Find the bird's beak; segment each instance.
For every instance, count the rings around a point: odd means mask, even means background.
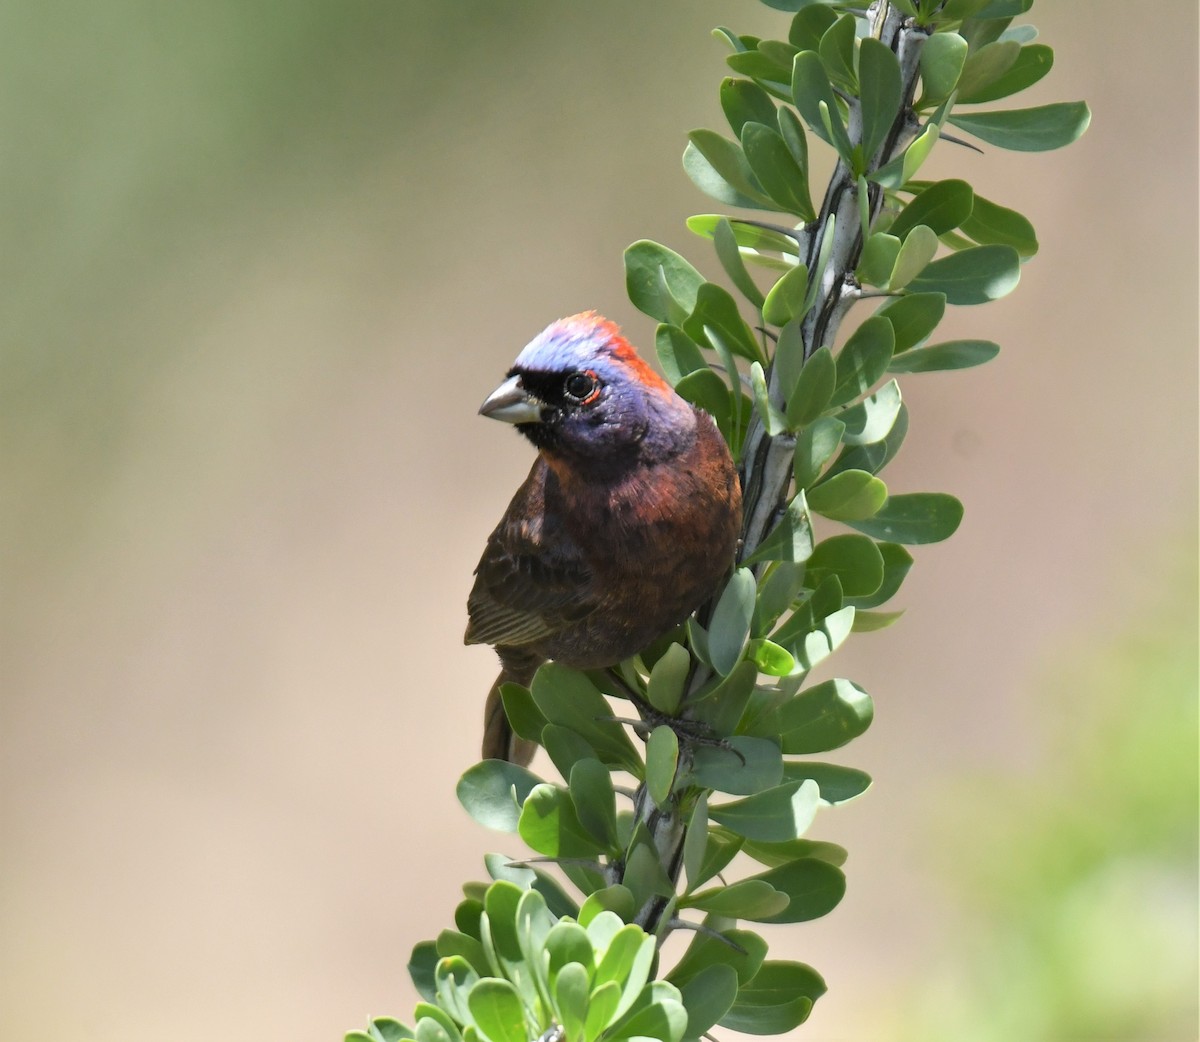
[[[543,405],[541,401],[527,392],[523,386],[519,375],[513,375],[488,396],[479,409],[479,414],[494,419],[514,424],[535,423],[541,420]]]

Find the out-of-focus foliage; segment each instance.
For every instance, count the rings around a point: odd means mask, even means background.
[[[1067,1039],[1188,1039],[1197,1028],[1197,729],[1197,618],[1195,548],[1175,546],[1176,586],[1164,590],[1131,630],[1103,643],[1068,646],[1061,661],[1038,687],[1028,713],[1038,734],[1038,765],[1021,784],[1010,774],[961,780],[929,840],[944,868],[946,886],[959,897],[962,917],[953,959],[910,981],[911,1012],[899,1037],[890,1018],[887,1035],[919,1042],[1056,1042]]]

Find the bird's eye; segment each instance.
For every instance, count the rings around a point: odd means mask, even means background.
[[[598,389],[598,379],[591,372],[574,372],[566,377],[563,386],[565,396],[573,401],[581,403],[592,397]]]

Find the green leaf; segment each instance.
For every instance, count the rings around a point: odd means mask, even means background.
[[[750,276],[744,264],[736,236],[730,223],[726,218],[722,217],[714,229],[713,238],[718,258],[724,270],[736,287],[751,304],[761,309],[764,302],[764,295]]]
[[[442,1020],[429,1016],[430,1012],[442,1013],[441,1009],[424,1005],[417,1008],[420,1012],[417,1018],[415,1035],[417,1042],[461,1042],[462,1037],[456,1026],[448,1017]]]
[[[821,581],[816,583],[812,593],[793,613],[771,637],[776,642],[786,646],[794,645],[798,639],[802,640],[805,635],[821,626],[826,618],[841,610],[843,606],[843,596],[840,581],[836,575],[828,575]],[[805,580],[811,583],[811,576]]]
[[[635,997],[636,1001],[628,1015],[609,1030],[605,1035],[607,1042],[621,1042],[626,1039],[636,1042],[644,1042],[649,1039],[660,1039],[666,1042],[681,1042],[687,1023],[688,1015],[679,999],[679,993],[673,985],[662,981],[653,981]]]
[[[924,103],[935,103],[945,100],[955,88],[959,80],[968,53],[968,43],[957,33],[937,32],[927,40],[921,52],[920,63]]]
[[[892,323],[895,341],[895,353],[906,351],[926,339],[941,320],[945,312],[946,296],[940,293],[909,293],[889,302],[879,309],[877,315],[887,318]]]
[[[860,795],[870,787],[871,779],[865,772],[840,765],[805,760],[801,761],[789,761],[785,766],[785,777],[789,780],[813,780],[819,785],[822,803],[834,804],[845,802]],[[774,884],[781,889],[788,888]]]
[[[408,972],[416,990],[421,997],[431,1002],[436,1000],[435,979],[435,969],[439,958],[434,941],[424,941],[418,943],[413,947],[407,967]]]
[[[776,890],[768,883],[759,878],[720,886],[693,895],[681,902],[681,906],[697,908],[717,915],[753,921],[764,921],[780,913],[788,906],[788,896]]]
[[[783,784],[736,801],[709,809],[709,817],[739,835],[752,839],[776,841],[801,837],[810,825],[818,804],[819,790],[814,782]]]
[[[729,386],[713,370],[706,368],[686,374],[675,386],[676,392],[687,401],[703,409],[713,417],[726,441],[731,438],[732,406]]]
[[[653,707],[668,715],[674,715],[678,710],[691,664],[691,658],[685,647],[677,643],[672,643],[654,665],[649,676],[647,688],[647,698]]]
[[[933,230],[923,225],[918,225],[909,230],[899,252],[890,277],[888,285],[893,290],[903,289],[915,280],[920,273],[927,270],[938,249],[938,238]]]
[[[781,63],[784,56],[771,53],[763,49],[763,45],[768,45],[771,41],[757,41],[755,48],[742,53],[726,56],[726,62],[734,71],[752,79],[771,94],[785,98],[787,93],[787,67]]]
[[[685,832],[682,858],[683,870],[687,880],[686,893],[695,889],[705,880],[699,876],[708,840],[707,794],[701,793],[695,803]]]
[[[709,130],[697,130],[692,132],[683,157],[684,170],[695,185],[709,196],[727,204],[743,208],[775,210],[775,205],[756,182],[740,146]]]
[[[730,965],[713,964],[705,968],[680,988],[682,1003],[689,1015],[684,1038],[696,1039],[708,1031],[731,1007],[735,1001],[738,989],[737,974]]]
[[[664,806],[670,796],[678,765],[679,747],[678,738],[670,727],[664,724],[654,728],[647,739],[646,758],[646,784],[652,798],[658,806]]]
[[[593,857],[604,849],[584,827],[578,817],[574,804],[566,790],[548,783],[543,783],[534,789],[524,803],[519,821],[518,831],[522,838],[536,853],[554,857]]]
[[[583,924],[569,921],[560,921],[553,924],[543,940],[544,957],[547,962],[548,975],[553,980],[565,966],[573,964],[580,965],[590,972],[594,971],[595,957],[591,941]]]
[[[811,488],[807,493],[808,502],[811,509],[833,520],[862,520],[873,516],[887,499],[887,487],[882,481],[867,472],[859,470],[848,470],[832,477]]]
[[[830,475],[851,469],[859,469],[878,475],[897,453],[902,445],[908,429],[908,412],[902,401],[900,408],[886,437],[880,442],[847,446],[828,469],[826,473]]]
[[[634,903],[634,898],[628,888],[617,883],[600,890],[590,893],[578,912],[578,921],[584,927],[603,911],[613,911],[625,922],[631,921],[637,913],[637,907]]]
[[[939,138],[940,130],[938,124],[931,121],[926,124],[918,135],[907,147],[901,155],[897,156],[876,171],[868,173],[868,179],[886,188],[897,189],[913,179],[916,173],[927,158]]]
[[[810,671],[840,647],[852,630],[856,609],[851,606],[847,606],[822,618],[819,626],[806,634],[801,642],[797,642],[794,649],[798,664],[802,672]]]
[[[805,173],[805,179],[796,189],[802,193],[808,212],[815,214],[810,195],[807,177],[809,170],[809,162],[807,138],[802,121],[790,106],[781,106],[777,111],[776,122],[782,137],[790,153],[798,168]]]
[[[739,989],[736,1003],[719,1023],[726,1029],[760,1035],[779,1035],[791,1030],[806,1020],[815,1002],[826,990],[825,982],[812,968],[798,962],[766,961],[753,980]]]
[[[686,223],[689,229],[696,235],[707,238],[715,238],[715,229],[720,222],[727,221],[732,227],[738,246],[748,250],[780,252],[794,256],[797,250],[795,238],[776,230],[722,215],[700,214],[688,218]],[[789,268],[794,265],[786,264]]]
[[[459,780],[456,791],[459,802],[474,820],[485,827],[499,831],[516,832],[522,804],[531,791],[543,780],[520,765],[498,760],[485,760],[468,769]]]
[[[528,689],[518,684],[504,683],[500,689],[504,711],[515,734],[528,741],[537,742],[546,723],[545,719],[536,706]]]
[[[592,991],[589,997],[584,1027],[584,1042],[595,1042],[613,1020],[621,995],[621,989],[616,982],[610,981]]]
[[[574,729],[557,724],[548,724],[543,728],[540,740],[555,767],[564,778],[568,778],[572,769],[577,762],[596,759],[598,754],[588,741]]]
[[[524,1007],[516,988],[509,981],[496,978],[487,978],[479,981],[469,992],[467,1000],[473,1018],[480,1031],[492,1042],[528,1042],[532,1033],[526,1023]]]
[[[584,675],[551,661],[540,668],[534,679],[531,690],[538,707],[548,720],[574,731],[585,739],[604,763],[639,770],[641,762],[623,727],[611,719],[612,711],[594,684]]]
[[[962,223],[961,231],[975,241],[984,244],[1006,244],[1015,248],[1024,260],[1038,253],[1038,243],[1035,230],[1027,218],[1016,211],[999,205],[976,195],[970,217]]]
[[[762,360],[762,354],[752,332],[743,319],[732,296],[722,287],[712,283],[705,282],[698,288],[693,309],[683,324],[684,331],[698,343],[708,342],[717,350],[720,346],[709,332],[715,330],[734,353],[750,360]]]
[[[967,182],[959,180],[945,180],[933,183],[916,195],[903,209],[889,228],[890,234],[902,237],[910,230],[920,225],[928,226],[937,236],[958,227],[971,216],[974,199],[973,190]]]
[[[762,308],[763,320],[770,325],[782,327],[792,320],[803,316],[805,299],[808,287],[808,273],[805,265],[799,265],[786,272],[767,293]]]
[[[910,284],[914,291],[944,293],[949,303],[964,305],[983,303],[1003,297],[1015,288],[1020,279],[1020,258],[1015,249],[1005,245],[987,245],[964,249],[929,263]]]
[[[578,963],[571,963],[562,968],[554,983],[554,1003],[557,1014],[556,1020],[565,1031],[568,1038],[578,1039],[582,1036],[588,1010],[589,990],[588,970]]]
[[[856,34],[856,18],[848,13],[842,15],[823,35],[818,46],[818,53],[830,80],[851,93],[858,93],[858,84],[854,68],[854,54]]]
[[[1053,50],[1042,44],[1022,47],[1014,62],[1002,73],[986,84],[980,84],[969,93],[960,91],[957,104],[984,103],[1001,99],[1022,91],[1042,79],[1050,70],[1053,64]]]
[[[789,503],[782,519],[742,563],[750,564],[765,560],[800,562],[808,560],[813,548],[813,539],[810,519],[804,493],[801,489]]]
[[[804,51],[796,55],[793,68],[792,85],[793,103],[807,126],[827,143],[836,147],[833,135],[826,127],[821,115],[820,105],[823,101],[831,112],[837,112],[837,101],[820,56],[815,51]]]
[[[888,47],[876,39],[868,37],[861,42],[859,49],[859,75],[862,116],[862,147],[864,158],[871,159],[883,144],[896,118],[902,99],[901,71],[897,58]]]
[[[704,280],[698,271],[680,255],[660,244],[647,240],[639,240],[627,248],[624,255],[627,293],[631,302],[640,310],[661,322],[674,323],[681,320],[695,308],[697,293]]]
[[[901,241],[898,237],[887,232],[876,232],[867,237],[856,273],[861,283],[883,287],[887,286],[901,246]]]
[[[734,795],[749,795],[777,785],[782,781],[783,765],[778,743],[766,738],[736,735],[727,739],[723,745],[699,745],[694,751],[692,773],[696,782],[705,788]]]
[[[787,422],[771,400],[764,370],[760,362],[756,361],[751,364],[749,374],[756,410],[767,433],[773,437],[784,432]]]
[[[807,489],[816,481],[825,465],[837,449],[845,426],[840,420],[833,417],[822,417],[799,433],[794,455],[793,472],[797,489]]]
[[[884,576],[879,588],[874,593],[865,596],[846,598],[846,601],[857,609],[867,609],[879,606],[896,594],[914,562],[911,554],[898,543],[880,542],[877,546],[884,564]]]
[[[612,935],[597,966],[592,985],[598,987],[615,980],[622,988],[622,995],[616,1015],[621,1017],[629,1010],[648,979],[655,952],[655,941],[637,925],[623,925]],[[588,927],[589,935],[596,944],[595,928],[607,913],[603,913]]]
[[[795,10],[799,9],[789,28],[789,42],[800,50],[818,51],[822,36],[837,19],[838,15],[822,2],[814,3],[809,0],[791,0],[790,6],[781,9]],[[777,6],[774,2],[768,6]]]
[[[778,724],[783,741],[783,752],[788,755],[805,755],[830,751],[846,744],[866,731],[873,719],[873,705],[867,693],[849,680],[835,678],[802,691],[779,710]]]
[[[817,858],[803,858],[754,876],[750,880],[762,881],[777,891],[787,895],[789,899],[787,906],[767,918],[757,918],[756,921],[779,924],[810,921],[828,914],[841,900],[845,892],[845,875],[835,866]]]
[[[953,125],[983,141],[1009,150],[1034,152],[1053,150],[1074,142],[1084,133],[1090,122],[1091,114],[1086,103],[1081,101],[1050,104],[1033,108],[968,114],[955,112],[948,119]]]
[[[719,928],[720,919],[710,924],[706,918],[705,925],[717,934],[697,932],[678,963],[665,978],[680,987],[693,980],[710,965],[728,965],[735,971],[740,986],[751,980],[762,966],[767,950],[767,943],[757,934],[748,930]]]
[[[821,100],[818,105],[822,125],[832,141],[834,147],[840,157],[852,168],[859,165],[855,157],[855,148],[849,140],[847,128],[839,106],[829,106],[826,101]]]
[[[843,534],[830,537],[817,544],[807,562],[806,569],[807,581],[814,585],[830,575],[837,575],[846,596],[859,596],[871,594],[880,586],[883,576],[883,561],[874,541],[855,534]],[[876,522],[855,522],[854,527],[862,528]]]
[[[813,422],[829,405],[837,380],[837,365],[829,348],[823,347],[813,353],[804,364],[787,405],[786,416],[790,429],[797,429]]]
[[[708,724],[718,737],[731,734],[738,724],[757,680],[757,671],[754,664],[745,660],[737,664],[731,673],[689,703],[693,715],[697,720]]]
[[[755,602],[756,586],[753,574],[748,568],[740,568],[730,578],[714,609],[709,632],[709,652],[713,666],[722,676],[728,676],[741,658],[749,633]]]
[[[570,770],[568,788],[580,823],[605,849],[612,850],[618,846],[615,797],[610,771],[596,759],[584,759],[575,763]]]
[[[380,1017],[372,1019],[369,1033],[363,1036],[373,1042],[399,1042],[403,1040],[415,1038],[411,1028],[391,1017]],[[355,1031],[354,1036],[363,1034]]]
[[[656,351],[665,375],[673,387],[677,386],[683,378],[694,372],[706,370],[708,367],[698,346],[677,326],[661,323],[656,329]]]
[[[781,209],[794,215],[807,222],[815,218],[807,185],[807,172],[800,168],[780,133],[772,127],[755,122],[747,122],[741,130],[741,142],[744,155],[759,184]]]
[[[856,610],[854,620],[853,631],[857,633],[864,632],[875,632],[889,627],[901,618],[906,613],[902,610],[885,612]]]
[[[836,376],[830,404],[840,405],[869,390],[886,372],[894,348],[894,335],[890,322],[878,316],[872,316],[862,323],[851,336],[837,356],[835,368]]]
[[[947,0],[941,6],[941,10],[937,12],[940,21],[945,23],[963,20],[976,16],[988,5],[989,0]],[[921,4],[931,12],[939,4],[926,1]]]
[[[836,866],[844,865],[849,855],[845,849],[835,844],[802,839],[798,839],[780,843],[765,843],[754,841],[746,841],[742,848],[747,855],[769,867],[775,867],[804,858],[815,858]]]
[[[754,662],[760,672],[770,676],[787,676],[793,671],[795,664],[793,657],[787,650],[769,640],[763,639],[756,639],[751,641],[748,652],[750,660]]]
[[[958,83],[959,101],[983,90],[1003,76],[1015,64],[1021,49],[1020,44],[1012,41],[994,41],[979,48],[968,56]]]
[[[961,521],[963,510],[962,505],[955,497],[942,493],[916,493],[891,496],[878,513],[868,521],[850,522],[851,526],[874,538],[909,545],[939,542],[953,534]]]
[[[845,427],[841,440],[848,446],[866,445],[882,441],[890,432],[900,413],[902,405],[901,393],[897,382],[893,379],[873,394],[839,414]],[[838,468],[839,473],[844,472],[842,468]]]
[[[749,122],[768,124],[775,122],[776,106],[769,94],[756,84],[748,80],[735,78],[724,78],[719,89],[720,102],[725,115],[735,136],[740,137],[744,125]]]
[[[956,340],[916,349],[894,356],[888,370],[895,373],[915,373],[968,368],[986,363],[998,354],[999,346],[993,342],[976,340]]]

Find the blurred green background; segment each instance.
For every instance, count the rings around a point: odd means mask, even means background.
[[[682,219],[712,209],[679,170],[686,131],[721,124],[715,91],[725,65],[712,25],[779,35],[786,18],[748,0],[678,3],[262,3],[45,0],[0,11],[0,212],[4,297],[0,320],[0,1038],[55,1032],[108,1040],[334,1039],[372,1013],[409,1013],[408,948],[448,923],[461,881],[482,875],[481,852],[505,847],[458,810],[453,783],[475,755],[479,707],[495,667],[488,649],[461,647],[465,595],[482,542],[530,463],[527,445],[474,415],[523,342],[553,318],[594,306],[646,345],[652,326],[625,302],[620,250],[641,236],[679,247],[711,276],[718,265]],[[1196,1038],[1196,4],[1175,0],[1143,8],[1100,0],[1037,5],[1032,16],[1059,62],[1026,103],[1086,98],[1095,110],[1090,133],[1065,152],[1028,156],[940,148],[930,173],[964,178],[1033,219],[1044,246],[1010,299],[952,315],[946,336],[987,336],[1004,348],[986,370],[906,381],[914,428],[890,484],[958,493],[968,516],[950,544],[920,550],[898,627],[854,640],[835,666],[877,696],[876,727],[841,756],[878,778],[867,798],[819,818],[813,834],[850,846],[848,899],[827,921],[777,930],[777,951],[815,964],[831,985],[806,1029],[809,1039],[1185,1039]]]

